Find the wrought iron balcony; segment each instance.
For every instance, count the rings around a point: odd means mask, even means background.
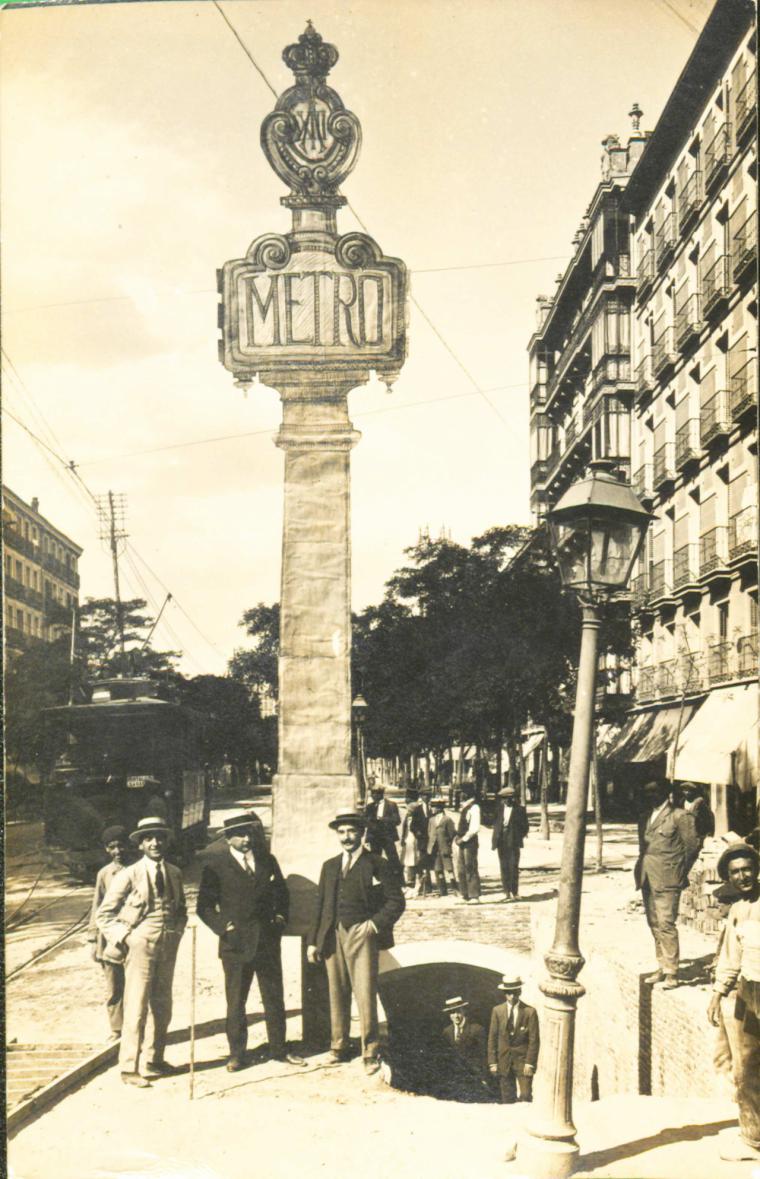
[[[694,461],[698,461],[701,453],[700,438],[700,426],[699,419],[692,418],[683,423],[676,431],[675,448],[675,463],[677,470],[682,470]]]
[[[727,391],[723,390],[713,395],[702,407],[700,422],[700,439],[703,447],[719,438],[729,434],[732,426],[731,417],[729,410],[729,395]]]
[[[728,562],[728,528],[721,524],[705,532],[700,539],[700,576],[704,577],[718,572],[727,570]]]
[[[718,313],[729,296],[730,292],[730,273],[729,258],[725,255],[721,255],[706,269],[701,272],[702,306],[703,315],[707,318]]]
[[[719,182],[730,161],[731,157],[730,126],[726,123],[718,127],[710,142],[706,145],[704,150],[703,165],[705,188],[708,189]]]
[[[735,100],[735,121],[737,142],[742,142],[745,136],[749,137],[755,128],[757,96],[757,75],[754,69],[751,69],[750,74]]]
[[[688,586],[693,586],[697,584],[699,573],[699,549],[696,543],[688,543],[675,550],[673,560],[673,590],[681,590]]]
[[[662,331],[653,344],[652,357],[652,365],[654,376],[661,380],[665,374],[675,363],[677,355],[674,343],[672,326]]]
[[[738,421],[748,412],[756,413],[758,400],[757,361],[753,358],[746,363],[733,376],[730,381],[730,406],[731,416],[734,421]]]
[[[666,216],[663,222],[655,232],[655,252],[657,269],[662,270],[667,266],[673,255],[678,237],[678,228],[675,214],[671,213]]]
[[[679,231],[683,235],[697,216],[703,200],[702,172],[698,168],[690,176],[680,193],[677,200]]]
[[[635,398],[637,402],[644,401],[653,393],[655,385],[652,370],[652,360],[650,356],[645,356],[639,362],[636,368],[634,378]]]
[[[757,215],[753,212],[736,231],[732,239],[731,248],[732,266],[734,282],[738,283],[748,275],[752,278],[755,274],[757,259]]]
[[[726,681],[732,678],[732,643],[728,640],[721,640],[710,644],[707,655],[708,671],[708,677],[710,684]]]
[[[654,451],[653,474],[654,490],[658,490],[675,479],[675,452],[674,443],[667,442]]]
[[[642,609],[649,603],[651,597],[650,588],[650,577],[649,568],[632,578],[630,591],[632,602],[635,608]]]
[[[637,275],[637,292],[639,301],[643,300],[646,293],[651,287],[655,276],[655,254],[654,250],[650,248],[642,254],[638,262]]]
[[[664,559],[657,562],[653,563],[651,571],[651,599],[655,600],[670,596],[673,586],[672,565],[670,559]]]
[[[704,686],[704,660],[702,654],[698,652],[686,651],[679,658],[679,679],[682,693],[689,694],[699,691]]]
[[[732,561],[749,557],[756,561],[758,549],[758,514],[756,505],[750,505],[731,515],[729,523],[729,556]]]
[[[680,687],[677,674],[677,663],[676,659],[673,659],[661,662],[657,670],[657,689],[658,695],[662,697],[679,695]]]
[[[758,631],[752,631],[747,634],[739,636],[736,643],[736,669],[737,675],[742,677],[747,676],[757,677],[760,672],[758,656]]]
[[[688,298],[684,304],[679,308],[674,317],[674,327],[676,343],[679,351],[685,352],[691,344],[697,341],[703,326],[701,307],[701,298],[699,292],[694,292]]]
[[[653,464],[647,463],[639,467],[634,474],[631,483],[634,492],[641,501],[652,501],[654,493],[653,470]]]
[[[637,699],[641,701],[653,700],[656,696],[657,670],[656,666],[648,666],[639,668],[638,681],[636,692]]]
[[[42,593],[24,584],[13,577],[6,576],[4,584],[5,596],[14,600],[21,601],[34,608],[41,610],[44,604],[44,601]]]

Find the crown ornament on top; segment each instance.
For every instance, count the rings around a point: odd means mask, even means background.
[[[280,96],[273,111],[264,119],[261,128],[261,147],[274,172],[289,186],[290,194],[282,198],[282,204],[292,208],[327,209],[341,207],[347,200],[339,193],[339,186],[352,170],[357,160],[361,142],[361,128],[357,117],[345,108],[340,96],[326,82],[327,75],[338,60],[338,49],[333,45],[325,42],[309,20],[303,34],[283,51],[283,59],[295,76],[295,84]]]

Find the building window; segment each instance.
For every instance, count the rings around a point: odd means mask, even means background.
[[[729,610],[729,605],[728,601],[717,603],[718,638],[722,642],[728,638]]]

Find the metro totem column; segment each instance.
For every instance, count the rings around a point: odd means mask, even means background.
[[[290,233],[267,233],[254,240],[244,258],[227,262],[220,273],[221,325],[220,359],[244,388],[259,381],[279,391],[283,407],[282,426],[275,441],[285,454],[279,677],[279,763],[274,785],[273,846],[288,879],[291,895],[290,933],[304,935],[310,921],[320,863],[336,849],[327,825],[337,809],[355,806],[356,784],[351,764],[350,451],[359,438],[349,418],[348,393],[375,373],[388,384],[396,379],[406,357],[407,279],[403,262],[385,255],[366,233],[337,234],[337,210],[347,202],[337,189],[356,164],[361,140],[360,124],[325,80],[338,58],[336,47],[325,43],[309,22],[298,42],[285,48],[282,56],[296,78],[263,121],[260,140],[267,160],[290,190],[280,201],[293,213]]]

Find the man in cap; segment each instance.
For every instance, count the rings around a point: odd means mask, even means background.
[[[453,862],[452,851],[456,830],[453,820],[446,814],[445,807],[446,799],[442,796],[435,796],[430,800],[431,814],[427,830],[427,847],[429,868],[434,874],[440,896],[448,896],[447,872],[453,883]]]
[[[452,1050],[456,1053],[459,1060],[466,1070],[481,1081],[485,1080],[486,1042],[484,1028],[469,1018],[469,1002],[459,995],[445,1001],[443,1011],[449,1018],[449,1023],[443,1030],[443,1038]]]
[[[286,1023],[281,956],[281,937],[289,916],[289,895],[279,864],[267,847],[260,821],[249,813],[225,818],[222,839],[209,849],[204,858],[197,903],[197,915],[219,937],[219,955],[224,973],[227,1010],[226,1031],[229,1048],[228,1071],[233,1072],[245,1068],[247,1040],[246,1004],[254,974],[257,978],[263,1005],[271,1058],[303,1067],[304,1059],[286,1051]]]
[[[526,808],[518,802],[515,787],[507,785],[498,792],[499,801],[497,807],[492,836],[492,848],[498,852],[502,885],[506,901],[512,901],[517,899],[519,888],[519,865],[521,849],[529,829],[529,824]]]
[[[693,816],[670,801],[668,783],[656,780],[645,786],[647,809],[639,825],[640,854],[634,869],[635,886],[641,889],[647,921],[654,938],[658,969],[644,980],[648,985],[662,983],[663,990],[678,987],[679,941],[676,924],[681,892],[688,884],[688,873],[699,850],[699,841]]]
[[[540,1041],[538,1018],[535,1009],[523,1003],[520,998],[523,981],[518,977],[503,976],[498,988],[503,992],[505,1001],[493,1008],[488,1037],[488,1056],[489,1070],[493,1076],[498,1076],[502,1102],[532,1101],[532,1081],[537,1065]]]
[[[729,909],[715,972],[713,992],[708,1008],[708,1017],[713,1026],[718,1026],[723,998],[730,995],[736,996],[733,1022],[732,1068],[739,1111],[739,1135],[735,1141],[723,1141],[719,1157],[728,1161],[760,1160],[760,885],[758,881],[760,857],[754,847],[744,841],[735,841],[719,857],[717,868],[720,878],[730,884],[739,896]]]
[[[97,913],[113,877],[124,868],[129,861],[129,842],[127,829],[120,825],[112,825],[105,828],[101,838],[106,853],[110,861],[98,871],[93,896],[87,939],[92,945],[93,959],[100,964],[105,986],[106,1006],[110,1028],[109,1040],[114,1041],[120,1039],[123,1019],[124,969],[123,960],[111,961],[105,957],[106,943],[96,924]]]
[[[96,917],[96,923],[105,940],[104,956],[113,961],[126,955],[122,1029],[119,1063],[123,1082],[142,1088],[149,1087],[151,1080],[171,1073],[175,1070],[163,1060],[172,1007],[172,989],[177,950],[186,925],[187,915],[181,870],[163,858],[172,832],[158,816],[141,819],[130,838],[142,853],[142,857],[116,874],[109,885]],[[145,1026],[149,1009],[152,1016],[151,1034],[144,1049]],[[139,1070],[141,1052],[143,1057],[142,1075]]]
[[[467,903],[480,903],[480,880],[478,866],[479,831],[481,818],[480,807],[477,801],[474,783],[468,782],[462,786],[463,803],[459,818],[455,843],[458,849],[458,860],[457,873],[461,900]]]
[[[401,867],[396,843],[398,839],[398,830],[401,819],[398,807],[394,801],[385,798],[385,786],[373,780],[371,787],[371,800],[365,808],[368,827],[368,835],[373,847],[380,853],[384,853],[389,862],[400,872]]]
[[[377,981],[379,950],[393,946],[393,927],[404,911],[405,903],[398,872],[382,857],[365,849],[362,842],[366,824],[365,816],[352,812],[339,813],[329,825],[337,834],[342,851],[323,864],[320,876],[317,904],[308,940],[307,955],[311,964],[325,960],[329,985],[331,1029],[331,1058],[336,1063],[348,1059],[352,990],[359,1010],[363,1059],[366,1072],[371,1075],[380,1069],[377,1005]]]

